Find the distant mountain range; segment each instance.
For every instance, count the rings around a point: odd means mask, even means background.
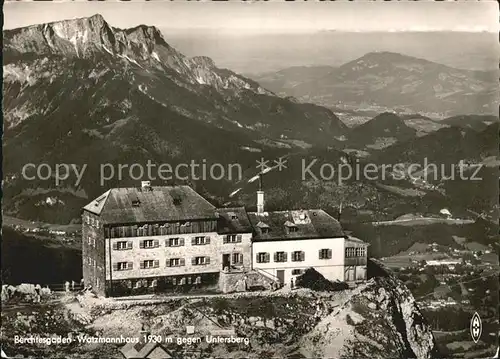
[[[392,113],[383,113],[370,120],[352,129],[347,135],[348,141],[348,146],[376,149],[385,148],[397,142],[405,141],[416,137],[416,130],[406,125],[405,121],[400,117]]]
[[[441,129],[425,136],[416,138],[395,144],[373,155],[372,158],[381,163],[397,163],[401,162],[422,164],[423,159],[427,158],[429,163],[444,164],[458,164],[460,160],[468,161],[472,163],[478,163],[486,157],[498,155],[498,142],[499,128],[498,123],[492,123],[483,130],[478,132],[469,128],[463,128],[455,126]]]
[[[406,198],[380,190],[375,183],[349,181],[341,187],[332,181],[301,180],[302,160],[319,162],[314,170],[317,175],[321,163],[336,165],[353,158],[340,150],[347,147],[362,148],[379,158],[400,162],[432,153],[453,158],[463,132],[486,131],[480,123],[489,123],[490,117],[469,117],[464,121],[450,118],[445,128],[419,139],[416,129],[408,123],[412,119],[435,124],[432,119],[419,115],[408,118],[390,113],[382,113],[361,126],[350,129],[329,109],[315,104],[303,103],[293,96],[280,97],[261,84],[226,69],[220,69],[207,57],[186,57],[167,43],[161,33],[154,27],[141,26],[124,30],[111,27],[101,16],[51,23],[4,31],[4,197],[3,208],[6,214],[53,223],[66,223],[79,217],[82,206],[111,187],[136,186],[138,181],[125,172],[121,178],[117,174],[104,184],[100,183],[101,164],[124,165],[154,163],[180,164],[195,161],[210,164],[239,164],[244,170],[243,180],[183,180],[215,203],[254,205],[255,185],[244,185],[256,172],[256,160],[263,158],[271,161],[285,155],[288,160],[286,172],[275,171],[266,176],[266,194],[269,208],[323,207],[333,214],[341,201],[381,218],[428,209],[430,202],[408,203]],[[322,84],[332,78],[342,78],[355,84],[361,77],[367,81],[355,91],[362,98],[363,87],[367,89],[367,96],[380,92],[373,88],[371,71],[380,66],[382,76],[393,76],[395,82],[424,66],[423,70],[450,68],[399,55],[383,53],[366,55],[362,63],[352,62],[340,72],[327,67],[292,69],[293,81],[307,83],[306,78]],[[24,180],[21,174],[22,166],[29,164],[74,164],[80,169],[88,165],[79,187],[74,185],[76,178],[72,175],[57,186],[53,179]],[[470,134],[463,139],[472,156],[481,155],[476,148],[482,145]],[[234,189],[245,186],[236,198],[227,198]],[[394,103],[401,94],[388,83],[394,93]],[[466,122],[475,123],[469,128],[455,127]],[[379,60],[396,56],[396,63]],[[157,180],[153,185],[177,182]],[[433,201],[435,207],[440,209],[441,201]],[[380,63],[371,69],[367,64]]]
[[[323,66],[286,68],[280,71],[253,76],[253,78],[264,87],[284,96],[293,96],[301,100],[337,108],[364,110],[411,112],[441,116],[447,116],[467,114],[498,114],[497,101],[499,92],[497,71],[478,71],[457,69],[422,59],[391,52],[371,52],[357,59],[336,67]]]
[[[331,110],[316,105],[299,103],[278,97],[255,82],[228,70],[217,68],[212,60],[206,57],[186,57],[168,44],[156,27],[141,26],[124,30],[111,27],[99,14],[91,17],[57,22],[4,31],[4,136],[5,210],[14,213],[30,213],[31,218],[43,216],[65,218],[77,214],[82,203],[106,190],[99,183],[99,164],[104,163],[146,163],[147,159],[155,163],[188,163],[192,160],[205,160],[209,163],[238,163],[244,166],[254,166],[260,151],[276,152],[273,139],[286,138],[291,144],[279,144],[288,148],[297,140],[315,144],[330,143],[332,138],[345,132],[346,127]],[[80,188],[72,188],[73,177],[56,188],[53,181],[24,181],[21,177],[22,167],[28,163],[41,164],[74,163],[80,168],[86,163],[89,167]],[[46,200],[47,196],[54,196],[67,205],[48,208],[36,207],[35,203]],[[131,181],[116,179],[105,185],[130,185]],[[213,185],[215,193],[226,191],[219,183]]]

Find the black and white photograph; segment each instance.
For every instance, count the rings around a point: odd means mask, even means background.
[[[141,1],[6,1],[3,5],[3,102],[1,280],[1,358],[245,359],[497,359],[499,354],[499,133],[499,4],[495,1]]]

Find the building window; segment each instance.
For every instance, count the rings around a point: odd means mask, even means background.
[[[114,264],[113,265],[115,271],[120,271],[129,270],[133,269],[133,263],[131,262],[118,262]]]
[[[169,247],[173,247],[184,246],[185,243],[184,238],[168,238],[170,239],[166,239],[166,246]]]
[[[292,223],[287,221],[285,224],[286,231],[289,233],[299,232],[298,231],[298,227]]]
[[[357,247],[355,253],[357,258],[358,257],[364,257],[366,253],[366,252],[365,248],[361,247]]]
[[[322,249],[320,250],[319,251],[319,259],[331,259],[332,257],[332,250],[330,249]]]
[[[275,252],[274,257],[274,262],[286,262],[287,260],[287,253],[282,251],[278,252]]]
[[[193,257],[192,260],[192,265],[206,265],[210,263],[210,258],[208,257],[201,256],[197,257]]]
[[[305,253],[302,251],[295,251],[293,252],[292,253],[292,261],[296,262],[300,261],[304,261],[305,259]]]
[[[177,285],[177,280],[174,276],[172,279],[172,283],[173,285]]]
[[[159,241],[157,240],[144,240],[140,241],[140,248],[146,248],[144,249],[154,248],[158,248],[159,246]]]
[[[264,234],[268,234],[270,232],[270,228],[264,227],[265,228],[261,228],[261,233]]]
[[[291,273],[293,275],[299,275],[303,273],[303,270],[301,269],[293,269]]]
[[[171,259],[167,259],[167,266],[170,267],[175,267],[184,266],[185,264],[185,260],[182,258],[169,258]]]
[[[192,278],[191,277],[187,277],[187,284],[190,285],[192,284]]]
[[[203,245],[210,244],[210,237],[206,236],[198,236],[193,238],[192,239],[192,245]]]
[[[241,253],[233,253],[232,256],[232,263],[236,265],[243,264],[243,254]]]
[[[127,284],[127,288],[131,289],[132,287],[132,282],[133,281],[129,280],[125,283],[127,283],[126,286]]]
[[[355,255],[355,248],[353,247],[347,247],[345,250],[345,257],[347,258],[354,257]]]
[[[195,280],[195,283],[193,284],[201,284],[201,276],[197,276]]]
[[[256,256],[257,263],[266,263],[270,262],[270,258],[269,253],[263,252],[258,252]]]
[[[113,249],[116,250],[123,250],[132,249],[132,242],[130,241],[118,241],[120,242],[115,242],[113,245]]]
[[[159,261],[157,260],[145,260],[141,262],[141,269],[145,269],[158,268],[159,266]]]
[[[238,243],[242,242],[242,235],[232,234],[228,235],[226,235],[223,239],[223,243]]]

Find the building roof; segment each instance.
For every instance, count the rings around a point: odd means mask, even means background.
[[[132,223],[188,220],[216,218],[216,208],[191,188],[191,187],[183,185],[184,186],[172,186],[150,187],[150,189],[134,188],[117,188],[111,189],[84,207],[85,210],[100,216],[101,220],[105,223]]]
[[[230,233],[252,233],[252,226],[250,222],[246,211],[244,207],[238,207],[234,208],[221,208],[216,210],[219,215],[217,232],[221,234]]]
[[[249,218],[254,230],[253,241],[266,241],[296,239],[332,238],[344,236],[340,223],[335,219],[324,211],[320,209],[311,209],[309,210],[295,210],[283,211],[265,212],[261,213],[253,212],[248,213]],[[294,226],[296,230],[289,230]]]
[[[365,242],[362,240],[356,237],[354,237],[351,235],[347,235],[346,242],[346,243],[348,242],[360,244],[367,246],[371,245],[370,244]]]

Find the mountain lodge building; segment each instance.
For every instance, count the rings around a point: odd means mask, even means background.
[[[299,275],[306,269],[312,267],[329,280],[353,283],[366,280],[367,250],[368,244],[344,234],[338,221],[322,210],[318,209],[264,212],[264,191],[259,191],[257,198],[257,212],[246,212],[244,207],[218,209],[188,186],[170,186],[154,187],[144,180],[140,188],[112,188],[83,208],[82,221],[82,254],[84,283],[100,296],[132,295],[160,291],[183,291],[198,288],[215,291],[228,291],[235,282],[245,279],[245,290],[250,281],[260,278],[261,283],[277,282],[281,285],[289,285],[291,279]],[[229,273],[237,274],[231,277]]]

